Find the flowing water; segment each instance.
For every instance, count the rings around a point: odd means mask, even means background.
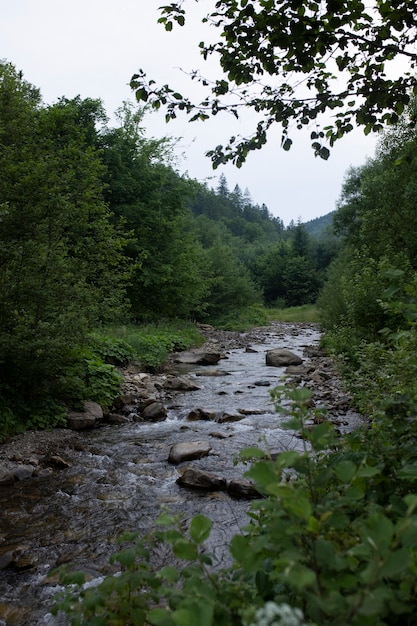
[[[185,524],[197,513],[203,513],[213,520],[213,531],[208,547],[222,566],[228,563],[227,545],[231,537],[245,526],[249,501],[232,499],[225,492],[203,493],[178,487],[176,480],[184,468],[191,465],[231,480],[243,475],[246,468],[233,462],[243,447],[260,444],[273,452],[302,446],[302,442],[293,434],[281,428],[281,416],[275,412],[268,390],[280,382],[284,369],[265,366],[265,351],[278,347],[287,348],[302,356],[304,346],[318,344],[320,334],[314,326],[285,326],[285,333],[280,325],[270,329],[260,345],[251,344],[255,352],[233,349],[218,363],[216,376],[211,368],[197,366],[187,370],[201,388],[196,391],[172,394],[167,400],[168,419],[157,423],[131,423],[120,426],[108,425],[80,434],[82,444],[65,450],[65,458],[73,463],[71,468],[45,476],[22,481],[0,491],[0,541],[5,545],[17,545],[24,555],[30,555],[27,570],[23,559],[21,568],[7,568],[0,572],[0,624],[16,624],[20,626],[57,623],[48,613],[52,598],[59,588],[45,576],[61,563],[71,562],[75,569],[81,569],[94,579],[112,571],[107,558],[116,551],[115,541],[124,530],[147,532],[163,506],[184,515]],[[167,463],[170,448],[176,442],[208,441],[212,448],[210,456],[178,466]],[[238,413],[239,408],[251,413],[240,421],[222,424],[209,421],[187,421],[188,412],[196,407],[210,411]]]

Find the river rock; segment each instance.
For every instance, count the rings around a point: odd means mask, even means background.
[[[58,469],[66,469],[72,467],[72,464],[64,459],[58,454],[51,454],[51,455],[47,457],[46,461],[49,465]]]
[[[213,365],[218,363],[221,358],[221,354],[217,352],[208,351],[199,349],[200,350],[187,351],[189,352],[174,353],[172,356],[172,360],[176,363],[186,364],[190,364]]]
[[[172,446],[169,453],[168,462],[174,464],[178,464],[185,461],[199,459],[208,455],[212,448],[208,442],[200,441],[190,442],[178,443]]]
[[[203,370],[196,372],[196,376],[203,377],[221,377],[228,376],[231,374],[230,373],[224,370],[211,368],[207,368]]]
[[[164,388],[176,391],[191,391],[198,390],[201,388],[193,382],[193,381],[186,377],[182,376],[169,376],[164,384]]]
[[[111,413],[107,415],[107,421],[109,424],[118,425],[129,423],[130,419],[126,416],[122,415],[118,413]]]
[[[266,365],[270,366],[279,367],[284,367],[294,365],[299,365],[303,363],[303,359],[291,351],[286,349],[277,348],[267,351],[266,356]]]
[[[12,471],[13,475],[16,480],[23,480],[29,478],[34,474],[35,468],[33,465],[18,465],[12,469]]]
[[[141,412],[143,419],[147,421],[153,421],[153,422],[166,420],[167,415],[167,410],[161,402],[157,401],[152,401],[145,406]]]
[[[300,364],[302,365],[291,365],[286,368],[285,372],[287,375],[294,376],[300,376],[302,377],[307,375],[313,371],[315,369],[311,366],[307,365]]]
[[[187,419],[191,421],[213,421],[216,419],[217,413],[215,412],[209,411],[199,408],[195,409],[194,409],[188,414]]]
[[[230,496],[238,499],[253,498],[259,498],[263,496],[259,493],[256,489],[252,482],[245,479],[241,478],[239,479],[235,479],[230,482],[227,487],[227,492]]]
[[[5,467],[4,466],[0,466],[0,487],[13,485],[14,481],[15,483],[15,478],[11,472]]]
[[[215,421],[220,424],[225,423],[236,422],[241,420],[244,419],[244,415],[240,413],[236,413],[222,412],[217,415]]]
[[[11,565],[13,563],[14,559],[14,552],[6,547],[5,551],[0,551],[0,570],[4,569]]]
[[[211,473],[190,468],[185,470],[181,476],[176,480],[177,484],[183,487],[198,489],[206,491],[225,491],[227,487],[227,482],[225,478],[217,476]]]
[[[84,410],[80,412],[72,411],[67,416],[67,427],[73,430],[81,430],[91,428],[95,425],[96,421],[103,419],[103,411],[100,405],[95,402],[88,401],[84,403]]]

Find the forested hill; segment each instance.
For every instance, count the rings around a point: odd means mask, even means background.
[[[303,224],[308,234],[313,237],[319,238],[329,232],[332,228],[334,215],[335,215],[336,211],[333,211],[325,215],[311,220],[304,223]]]
[[[74,406],[87,391],[86,380],[91,378],[91,332],[110,324],[143,323],[178,318],[218,324],[237,319],[241,312],[262,305],[294,305],[314,303],[325,278],[326,268],[336,252],[334,245],[311,238],[301,223],[287,227],[264,206],[254,205],[247,190],[229,189],[223,176],[215,190],[179,174],[175,169],[172,140],[147,138],[143,122],[145,110],[124,103],[117,113],[117,126],[111,128],[101,100],[62,97],[53,105],[44,105],[38,88],[28,83],[12,64],[0,62],[0,264],[2,275],[0,295],[0,420],[14,422],[16,416],[32,425],[56,423],[63,414],[62,406]]]
[[[232,191],[229,191],[228,184],[225,176],[221,175],[216,189],[210,189],[201,185],[191,204],[192,213],[196,218],[203,216],[218,223],[222,223],[231,234],[241,238],[248,243],[260,240],[274,242],[284,232],[284,225],[281,219],[273,216],[265,205],[260,206],[253,204],[249,190],[242,191],[237,184]]]

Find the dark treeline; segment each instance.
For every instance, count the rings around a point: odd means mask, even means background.
[[[117,126],[110,128],[101,100],[62,97],[55,105],[44,105],[39,90],[28,83],[12,64],[2,63],[0,67],[0,267],[0,404],[3,423],[21,414],[30,426],[50,423],[49,414],[58,423],[64,408],[82,397],[87,374],[80,375],[80,361],[93,329],[106,323],[142,323],[161,319],[178,318],[217,323],[251,305],[293,305],[314,302],[324,279],[325,269],[335,252],[331,245],[310,237],[300,223],[285,229],[281,220],[271,215],[265,206],[254,205],[248,191],[229,190],[224,176],[215,190],[177,173],[174,165],[172,140],[147,138],[143,126],[143,112],[125,103],[117,113]]]

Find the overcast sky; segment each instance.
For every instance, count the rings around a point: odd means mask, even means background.
[[[71,98],[77,96],[101,99],[110,118],[124,100],[135,100],[129,85],[130,77],[141,67],[159,83],[171,83],[178,91],[190,89],[190,82],[181,70],[205,69],[205,65],[198,52],[198,42],[202,39],[208,40],[210,36],[196,18],[189,28],[176,28],[169,34],[158,23],[160,0],[0,0],[0,58],[9,61],[22,71],[27,80],[40,89],[45,103],[52,104],[61,96]],[[294,134],[295,145],[288,154],[280,148],[278,128],[265,148],[249,156],[247,163],[239,170],[232,165],[213,171],[209,160],[203,153],[219,144],[226,143],[234,123],[230,117],[218,118],[209,122],[191,124],[182,119],[166,124],[164,112],[150,114],[145,121],[148,135],[159,137],[170,135],[183,138],[178,143],[178,154],[184,155],[178,165],[178,169],[201,181],[208,181],[209,187],[216,187],[221,171],[225,174],[231,191],[237,183],[242,190],[249,189],[254,203],[265,203],[271,212],[282,219],[286,225],[292,220],[304,222],[332,211],[340,194],[343,179],[349,167],[361,165],[374,154],[376,140],[374,136],[365,137],[361,130],[356,131],[336,145],[327,163],[314,157],[307,135]],[[233,133],[248,134],[252,129],[245,120],[233,127]],[[191,1],[187,4],[193,13],[201,11],[201,5]],[[208,71],[216,71],[209,65]]]

